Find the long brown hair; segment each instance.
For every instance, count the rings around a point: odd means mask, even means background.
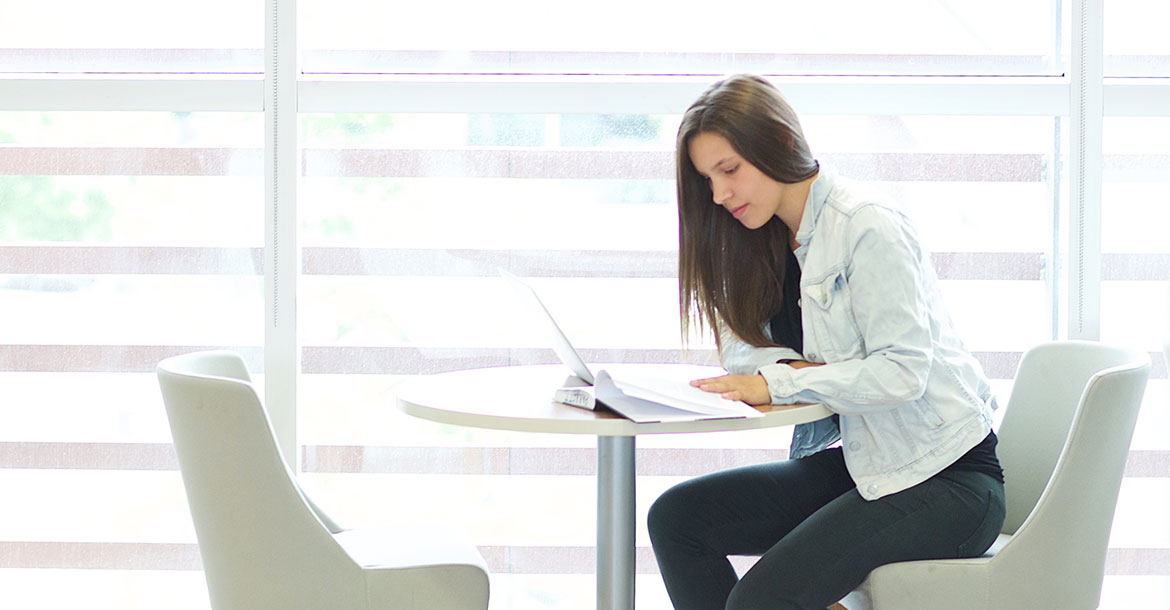
[[[692,324],[697,322],[699,330],[712,329],[718,344],[720,321],[741,339],[755,346],[776,345],[767,339],[762,326],[781,308],[790,230],[775,216],[760,229],[749,230],[714,202],[709,183],[695,168],[689,156],[689,143],[698,133],[709,132],[723,136],[741,157],[769,177],[781,183],[796,183],[815,175],[819,166],[808,148],[797,115],[777,89],[761,77],[736,74],[712,85],[685,111],[676,140],[677,191],[679,220],[679,291],[682,334],[685,342]]]

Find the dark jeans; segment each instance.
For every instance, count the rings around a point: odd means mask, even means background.
[[[910,489],[872,501],[862,499],[846,469],[841,449],[829,449],[805,458],[745,467],[698,477],[669,489],[651,507],[648,518],[650,537],[666,587],[675,608],[708,610],[783,609],[824,609],[853,591],[875,567],[899,561],[979,556],[990,547],[1001,529],[1005,513],[1003,484],[988,474],[965,471],[945,471]],[[731,555],[762,555],[758,562],[739,580],[726,556]]]

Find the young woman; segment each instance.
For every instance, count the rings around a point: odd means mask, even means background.
[[[823,402],[835,416],[795,428],[789,460],[740,468],[699,477],[669,489],[651,506],[648,521],[651,540],[670,598],[677,609],[824,609],[845,597],[877,566],[898,561],[979,556],[994,542],[1004,519],[1003,475],[996,456],[990,415],[995,404],[982,368],[961,343],[946,313],[931,262],[908,219],[883,199],[836,175],[813,158],[793,110],[774,87],[759,77],[739,75],[714,84],[686,111],[677,138],[677,184],[680,231],[679,280],[683,336],[691,325],[714,332],[727,375],[693,382],[697,387],[754,405]],[[759,561],[739,580],[727,555],[761,555]]]

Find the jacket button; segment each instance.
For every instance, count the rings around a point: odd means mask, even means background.
[[[876,494],[878,490],[878,486],[874,484],[872,484],[867,487],[867,492],[871,495],[872,495]]]
[[[857,441],[852,441],[849,445],[849,449],[852,451],[858,451],[861,447],[860,443]]]

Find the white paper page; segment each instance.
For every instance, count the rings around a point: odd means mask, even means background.
[[[623,374],[621,378],[613,377],[613,382],[621,391],[630,396],[664,404],[673,407],[705,415],[744,417],[762,417],[762,412],[742,402],[723,399],[717,394],[704,391],[689,385],[688,381],[641,375],[633,375]]]
[[[710,415],[668,405],[660,401],[631,396],[621,390],[606,371],[602,370],[596,376],[595,393],[596,399],[632,421],[643,423],[696,421],[705,419],[742,418],[742,414],[733,415],[725,414]],[[660,397],[664,400],[669,400],[669,397]],[[672,401],[679,405],[678,401]]]

